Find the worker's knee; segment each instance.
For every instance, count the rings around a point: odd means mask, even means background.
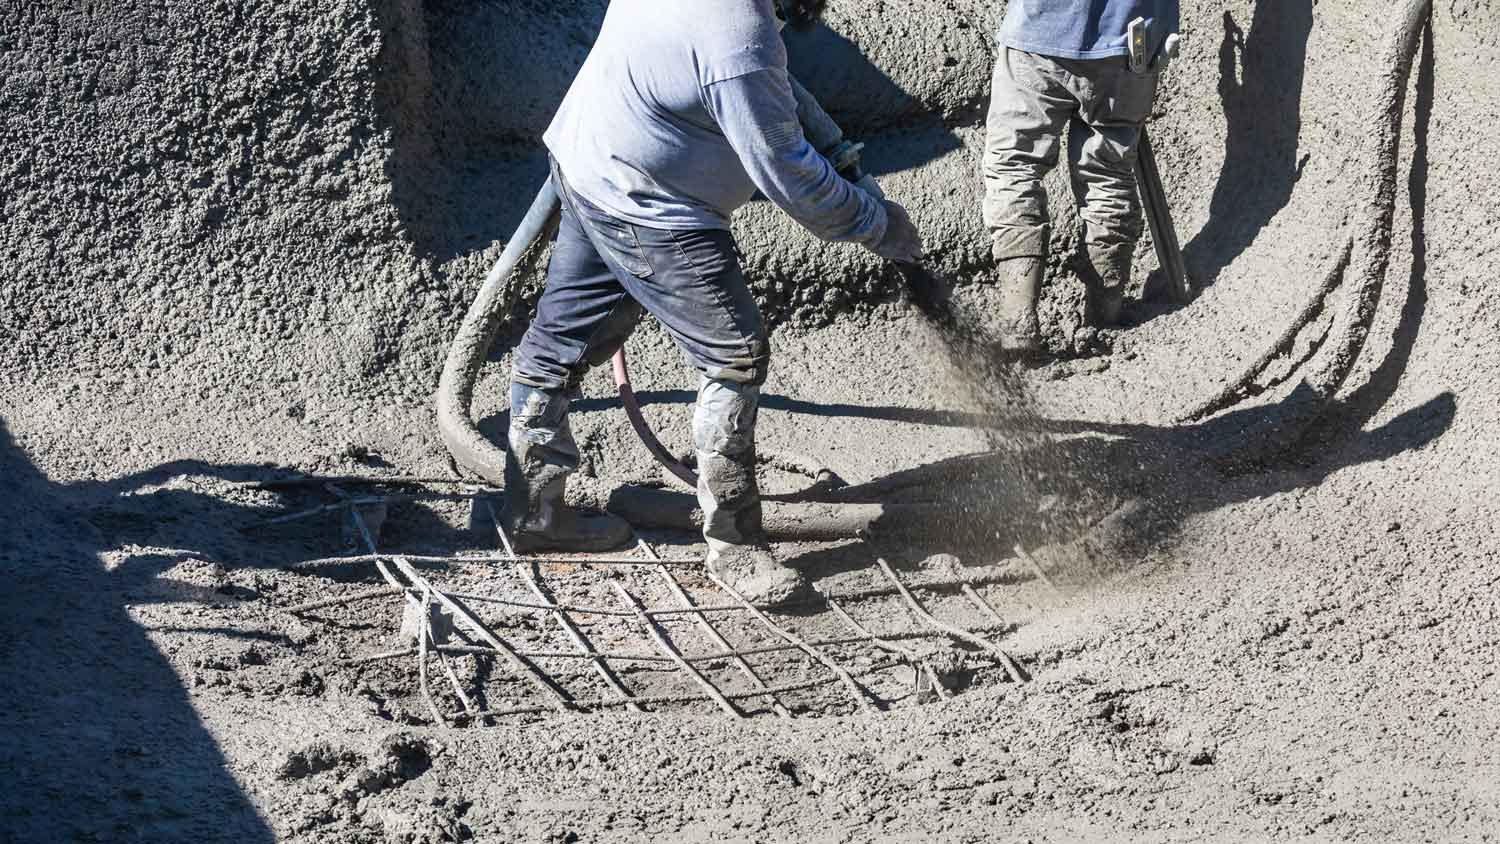
[[[992,257],[997,261],[1003,261],[1015,258],[1038,258],[1046,256],[1050,237],[1050,228],[1046,225],[1021,224],[1017,225],[1002,225],[990,229]]]
[[[622,347],[632,334],[642,315],[642,306],[633,299],[623,298],[597,327],[587,343],[583,355],[571,372],[571,381],[577,381],[590,369],[607,361]]]
[[[756,385],[720,379],[704,378],[700,386],[693,421],[693,441],[697,452],[732,456],[753,452],[760,387]]]
[[[1133,192],[1127,196],[1090,197],[1079,212],[1084,224],[1084,242],[1089,249],[1098,251],[1122,248],[1132,249],[1142,236],[1144,229],[1144,219],[1139,201]]]

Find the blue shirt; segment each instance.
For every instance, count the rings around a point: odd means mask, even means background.
[[[1148,55],[1153,57],[1167,36],[1179,30],[1179,0],[1010,0],[999,35],[1000,44],[1011,48],[1052,57],[1074,59],[1094,59],[1128,55],[1127,27],[1136,17],[1144,18],[1149,29]]]
[[[786,50],[777,29],[772,0],[614,0],[609,4],[600,34],[543,138],[572,190],[608,213],[639,226],[671,230],[728,228],[730,215],[759,191],[814,234],[826,240],[857,242],[877,249],[888,228],[887,212],[877,199],[840,177],[804,137],[786,66]]]

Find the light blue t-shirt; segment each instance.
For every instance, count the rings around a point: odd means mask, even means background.
[[[1178,32],[1179,22],[1179,0],[1010,0],[999,35],[1000,44],[1011,48],[1053,57],[1073,59],[1094,59],[1128,55],[1127,28],[1130,22],[1138,17],[1146,19],[1150,35],[1148,49],[1153,57],[1168,35]]]
[[[599,36],[543,138],[572,190],[613,216],[637,225],[670,230],[728,228],[731,212],[750,200],[757,190],[817,236],[826,240],[859,242],[879,251],[888,227],[888,215],[878,200],[839,176],[803,135],[771,0],[611,0]]]

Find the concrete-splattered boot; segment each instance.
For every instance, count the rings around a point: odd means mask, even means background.
[[[1085,286],[1084,323],[1095,328],[1116,327],[1120,321],[1124,297],[1130,281],[1134,244],[1112,244],[1106,246],[1090,245],[1086,247],[1087,263],[1081,276]]]
[[[1040,326],[1037,315],[1037,303],[1046,265],[1042,258],[1033,256],[999,258],[996,262],[997,282],[1000,290],[999,311],[996,322],[998,346],[1005,352],[1018,355],[1033,354],[1041,348]]]
[[[777,561],[765,539],[756,469],[754,434],[760,388],[723,380],[703,379],[694,416],[693,431],[699,476],[697,495],[704,518],[703,530],[708,549],[704,567],[748,600],[759,603],[772,603],[787,599],[806,586],[800,573]]]
[[[566,417],[570,400],[564,390],[544,390],[512,382],[506,477],[509,524],[517,551],[559,550],[564,551],[604,551],[630,545],[634,532],[624,520],[604,512],[574,508],[564,504],[566,477],[578,467],[579,455]]]

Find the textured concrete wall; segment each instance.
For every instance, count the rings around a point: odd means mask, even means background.
[[[128,383],[191,394],[253,389],[426,401],[452,327],[546,171],[536,137],[586,51],[605,5],[443,0],[242,0],[207,4],[126,0],[88,5],[46,0],[0,8],[0,254],[8,271],[0,282],[0,382],[69,381],[77,371],[104,393]],[[1192,265],[1212,276],[1234,260],[1312,171],[1334,188],[1360,152],[1352,134],[1384,22],[1351,0],[1289,6],[1227,0],[1184,8],[1185,56],[1166,78],[1153,128]],[[794,69],[852,131],[869,142],[868,162],[925,228],[934,266],[958,277],[981,271],[986,250],[978,218],[978,153],[993,49],[990,34],[1003,6],[974,0],[838,3],[819,32],[790,36]],[[849,307],[895,295],[898,277],[861,250],[818,243],[765,203],[755,203],[736,221],[750,276],[771,318],[817,325]],[[1493,43],[1493,7],[1482,0],[1441,0],[1440,18]],[[1337,224],[1340,203],[1323,200],[1304,209],[1310,231]],[[1054,177],[1055,213],[1066,222],[1072,201]],[[1068,290],[1059,250],[1053,298]],[[1055,237],[1064,251],[1073,233],[1064,221]]]

